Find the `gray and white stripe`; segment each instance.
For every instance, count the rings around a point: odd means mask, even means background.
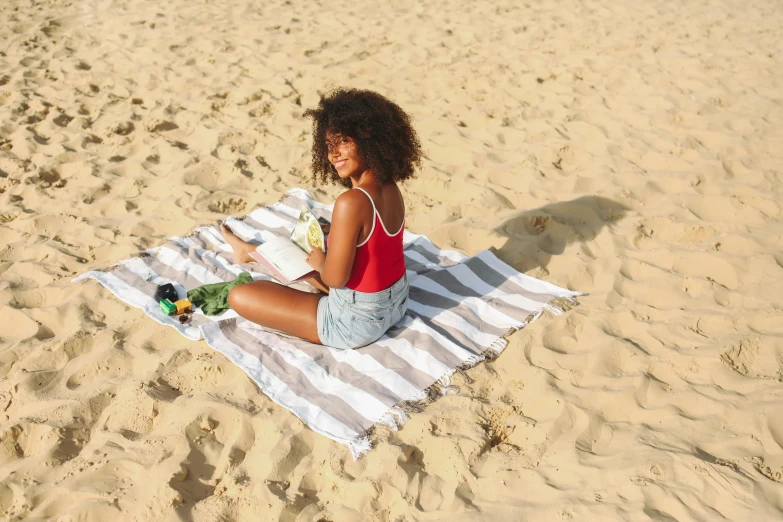
[[[241,271],[249,271],[255,280],[271,278],[264,268],[255,264],[237,265],[216,226],[203,226],[186,238],[174,237],[161,246],[144,252],[143,256],[122,261],[112,271],[90,271],[74,280],[94,278],[126,303],[143,309],[154,320],[173,327],[192,340],[202,338],[244,370],[271,399],[294,413],[316,431],[349,446],[355,457],[370,448],[365,432],[378,422],[388,423],[390,412],[399,416],[398,403],[423,399],[429,386],[458,367],[478,363],[489,352],[497,353],[505,347],[504,334],[525,326],[530,317],[538,317],[554,298],[573,298],[579,294],[519,273],[486,250],[471,258],[454,251],[438,249],[427,237],[405,231],[403,238],[410,288],[409,313],[377,342],[365,348],[351,351],[338,350],[277,334],[238,317],[232,310],[212,318],[196,312],[190,325],[181,325],[176,319],[162,315],[153,297],[157,284],[172,283],[182,297],[189,289],[205,284],[233,280]],[[227,219],[234,232],[248,241],[262,243],[275,236],[290,234],[302,206],[308,205],[316,215],[330,219],[333,206],[317,203],[304,189],[293,189],[278,203],[252,211],[244,220]],[[313,291],[307,284],[298,282],[297,287]]]

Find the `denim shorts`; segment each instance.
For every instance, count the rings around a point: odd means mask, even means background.
[[[402,319],[407,310],[409,288],[406,274],[388,289],[372,293],[366,293],[344,288],[331,289],[329,294],[319,301],[317,313],[317,328],[322,345],[340,349],[352,349],[368,345],[382,337],[388,329]]]

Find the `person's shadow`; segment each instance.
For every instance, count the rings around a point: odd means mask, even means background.
[[[550,204],[536,209],[521,211],[506,219],[492,230],[497,234],[508,239],[503,246],[493,249],[495,254],[502,260],[521,272],[526,273],[532,270],[534,276],[548,274],[546,268],[552,257],[563,253],[567,245],[576,242],[586,243],[596,238],[603,228],[623,219],[629,208],[608,198],[597,196],[583,196],[570,201]],[[582,251],[588,258],[596,257],[590,250],[589,245],[585,244]]]

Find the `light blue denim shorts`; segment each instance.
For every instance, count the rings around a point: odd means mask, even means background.
[[[409,288],[406,274],[388,289],[373,293],[360,292],[346,288],[331,289],[329,294],[319,301],[317,313],[317,328],[322,345],[342,349],[351,349],[365,346],[379,339],[392,326],[402,319],[407,310]]]

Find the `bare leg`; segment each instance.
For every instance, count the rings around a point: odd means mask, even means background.
[[[221,234],[228,244],[232,247],[234,255],[234,261],[236,264],[247,263],[254,260],[248,254],[256,249],[257,245],[245,241],[235,235],[228,226],[221,222],[220,227]]]
[[[317,306],[324,294],[305,292],[294,289],[269,281],[256,281],[232,288],[228,295],[229,306],[241,316],[259,325],[271,328],[296,336],[321,345],[317,330]],[[220,229],[225,240],[233,249],[235,263],[247,263],[253,260],[249,254],[258,246],[238,238],[225,224],[221,224]],[[320,282],[320,276],[307,281],[312,282]]]
[[[231,289],[228,298],[230,307],[243,317],[255,323],[293,335],[314,343],[321,344],[317,329],[317,311],[318,303],[324,296],[320,293],[305,292],[287,287],[270,281],[255,281],[255,282],[239,285]]]

